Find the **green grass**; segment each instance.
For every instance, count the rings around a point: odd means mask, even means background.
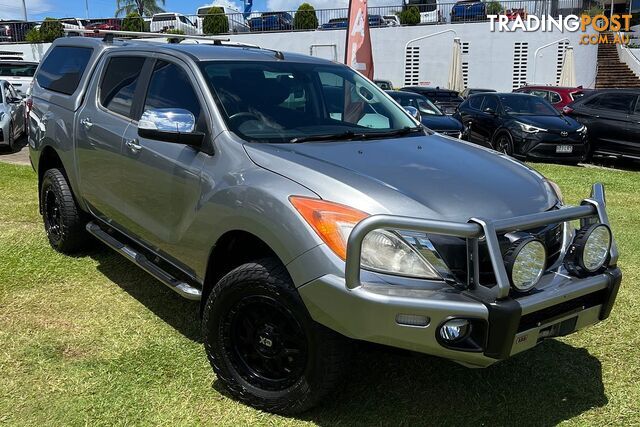
[[[48,246],[37,210],[36,176],[30,168],[0,164],[0,409],[0,425],[230,425],[551,425],[563,422],[573,425],[640,425],[640,333],[640,293],[638,272],[640,265],[640,197],[638,172],[545,165],[533,165],[562,186],[567,200],[574,203],[588,193],[591,181],[603,181],[607,187],[609,211],[621,255],[619,264],[626,275],[612,316],[607,321],[563,339],[548,341],[530,351],[484,370],[471,370],[440,359],[366,345],[356,358],[345,384],[318,409],[291,419],[263,413],[235,402],[224,394],[207,363],[200,341],[197,304],[186,302],[115,254],[102,247],[80,257],[63,257]]]

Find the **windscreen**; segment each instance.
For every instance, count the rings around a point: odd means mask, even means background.
[[[7,63],[0,63],[0,76],[9,77],[33,77],[35,73],[37,66],[36,64]]]
[[[559,115],[558,111],[547,101],[539,97],[526,95],[502,95],[500,99],[504,112],[511,115],[527,115],[550,116],[555,116]]]
[[[416,124],[405,111],[392,102],[377,86],[346,66],[284,62],[237,62],[215,61],[202,63],[203,72],[231,130],[248,141],[263,142],[290,142],[296,139],[345,132],[368,134],[414,128]]]

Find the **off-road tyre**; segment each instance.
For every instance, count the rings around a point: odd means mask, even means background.
[[[203,316],[203,333],[205,350],[218,379],[233,397],[244,403],[264,411],[286,415],[303,412],[314,406],[340,382],[350,354],[351,345],[348,339],[315,322],[310,316],[300,296],[294,286],[285,268],[278,260],[267,258],[244,264],[229,272],[213,287],[205,306]],[[290,377],[278,382],[265,379],[264,370],[251,369],[270,357],[271,353],[296,355],[293,362],[288,359],[282,363],[289,365]],[[253,336],[250,332],[245,334],[245,330],[253,330],[245,319],[255,318],[248,323],[256,325],[253,341],[240,335]],[[297,353],[282,350],[287,346],[298,349]],[[278,363],[269,363],[277,368]],[[266,340],[268,347],[261,340]]]
[[[89,239],[85,229],[86,217],[78,206],[65,176],[59,169],[49,169],[43,175],[40,192],[40,205],[46,234],[52,247],[59,252],[66,254],[73,254],[87,247]]]

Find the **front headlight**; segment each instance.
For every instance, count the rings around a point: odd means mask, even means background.
[[[374,230],[365,237],[362,244],[361,261],[362,268],[387,273],[426,279],[442,279],[433,266],[395,231],[383,230]],[[346,248],[349,235],[357,223],[370,215],[356,209],[336,203],[304,197],[291,196],[290,201],[299,213],[331,250],[343,260],[346,260]]]
[[[526,132],[527,133],[532,133],[545,132],[548,130],[538,127],[534,126],[524,123],[520,122],[516,122],[520,127],[522,131]]]
[[[374,230],[367,235],[363,241],[362,248],[361,264],[363,268],[381,272],[422,278],[435,279],[440,279],[440,277],[433,267],[407,243],[399,236],[393,232],[386,230]]]
[[[5,114],[4,112],[0,112],[0,120],[1,122],[4,118],[4,114]]]

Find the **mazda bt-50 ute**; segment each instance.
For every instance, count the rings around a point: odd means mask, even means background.
[[[203,339],[207,355],[218,378],[237,399],[264,410],[282,413],[300,412],[319,402],[336,384],[348,361],[349,344],[358,339],[442,357],[472,367],[485,367],[535,346],[544,339],[565,335],[609,317],[621,280],[617,252],[608,223],[603,186],[597,184],[579,206],[564,206],[559,188],[535,171],[506,155],[430,132],[374,84],[346,66],[312,57],[216,41],[191,40],[175,43],[70,37],[56,40],[36,72],[29,122],[30,157],[39,179],[40,209],[52,248],[64,253],[80,251],[92,235],[184,297],[201,301]]]

